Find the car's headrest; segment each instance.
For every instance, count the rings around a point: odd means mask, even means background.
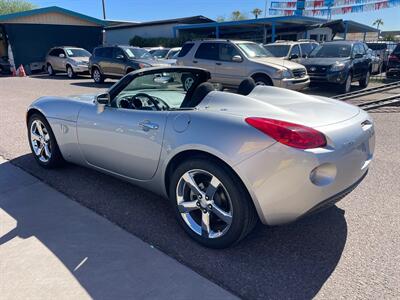
[[[197,87],[194,91],[192,96],[188,99],[184,99],[188,101],[183,101],[181,105],[181,108],[192,108],[196,106],[201,103],[201,102],[207,95],[209,93],[214,90],[214,86],[210,83],[208,82],[204,82],[197,86]]]
[[[255,80],[250,77],[248,77],[241,82],[238,88],[237,93],[241,95],[245,95],[245,96],[249,95],[256,86]]]

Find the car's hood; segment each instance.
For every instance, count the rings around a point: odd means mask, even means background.
[[[158,59],[159,63],[169,65],[175,65],[177,60],[178,59],[159,59],[159,61]]]
[[[89,61],[89,57],[72,57],[74,58],[69,58],[72,60],[77,62],[81,62],[88,63]]]
[[[130,60],[134,61],[138,63],[141,63],[146,64],[152,66],[166,66],[168,65],[164,63],[164,64],[158,60],[152,59],[132,59]]]
[[[266,57],[262,58],[252,58],[251,60],[258,63],[266,64],[270,64],[281,67],[291,69],[291,70],[295,69],[304,68],[303,66],[295,62],[294,62],[280,58],[274,57]]]
[[[348,58],[314,58],[310,57],[312,58],[308,58],[300,60],[299,62],[305,66],[327,66],[335,64],[337,62],[344,62],[348,60]]]
[[[72,99],[71,100],[80,102],[87,103],[93,102],[94,104],[95,99],[98,94],[84,94],[80,95],[74,95],[68,96],[68,99]]]
[[[262,117],[276,119],[301,124],[312,127],[318,127],[340,122],[350,119],[359,114],[360,110],[358,107],[336,100],[323,97],[307,95],[297,92],[276,87],[258,86],[247,96],[243,96],[226,92],[215,91],[210,93],[197,108],[201,109],[223,113],[228,113],[244,117]]]

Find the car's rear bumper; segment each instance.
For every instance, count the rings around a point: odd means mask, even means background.
[[[368,128],[363,128],[361,123],[368,119],[372,121],[365,112],[361,112],[358,116],[346,121],[331,125],[317,128],[327,136],[328,142],[328,147],[306,150],[296,149],[277,143],[235,166],[236,170],[249,191],[261,220],[264,224],[275,225],[282,224],[294,221],[321,205],[324,201],[335,198],[349,190],[362,180],[368,170],[368,166],[371,161],[375,145],[374,130],[372,123]]]

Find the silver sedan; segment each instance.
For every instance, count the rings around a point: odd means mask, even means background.
[[[374,152],[374,129],[371,117],[357,107],[332,99],[306,95],[277,87],[256,86],[251,79],[244,80],[236,93],[215,90],[214,86],[209,83],[210,73],[202,69],[182,67],[144,69],[128,74],[103,94],[66,97],[41,97],[28,108],[27,121],[29,144],[38,163],[45,168],[58,167],[66,161],[92,168],[133,183],[168,198],[174,208],[178,222],[191,237],[207,247],[222,248],[237,243],[253,229],[258,220],[267,225],[276,225],[294,221],[301,217],[334,204],[357,186],[367,173]]]

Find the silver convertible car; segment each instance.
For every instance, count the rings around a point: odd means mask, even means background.
[[[215,90],[214,86],[209,83],[210,73],[202,69],[185,67],[146,68],[130,73],[115,84],[105,94],[64,97],[43,97],[32,103],[27,112],[29,144],[38,163],[45,168],[57,167],[66,161],[95,169],[148,189],[169,199],[179,222],[191,237],[207,247],[220,248],[227,247],[243,239],[254,227],[258,220],[267,225],[285,224],[334,204],[355,188],[366,175],[374,152],[374,128],[372,119],[366,112],[354,106],[327,98],[311,96],[280,88],[255,85],[251,78],[244,80],[236,93]],[[185,88],[182,83],[189,77],[193,79],[191,86]]]

